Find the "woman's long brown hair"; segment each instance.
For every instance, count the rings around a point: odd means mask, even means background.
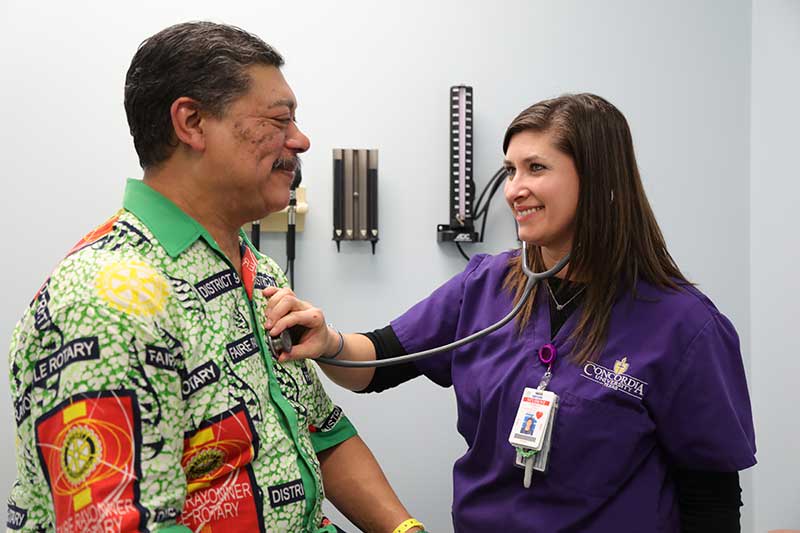
[[[503,143],[504,154],[513,136],[522,131],[530,130],[549,133],[556,148],[572,158],[579,177],[579,192],[571,258],[565,278],[587,281],[584,305],[579,321],[571,336],[575,343],[570,359],[579,365],[596,358],[604,347],[612,308],[621,288],[628,289],[635,297],[637,280],[644,280],[656,286],[678,290],[679,284],[688,283],[669,253],[643,188],[635,158],[631,134],[627,121],[620,111],[602,97],[585,94],[565,95],[535,104],[518,115],[507,129]],[[520,300],[527,279],[520,267],[521,253],[510,260],[503,287],[514,294],[514,304]],[[540,246],[529,245],[529,267],[537,273],[545,270]],[[517,317],[517,326],[520,333],[531,319],[535,292]]]

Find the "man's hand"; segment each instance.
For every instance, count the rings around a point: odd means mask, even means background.
[[[305,358],[317,358],[324,355],[335,353],[339,346],[339,334],[326,325],[323,312],[309,303],[298,299],[291,289],[285,288],[268,287],[261,292],[268,300],[265,312],[265,320],[264,327],[272,337],[276,337],[285,330],[297,325],[306,328],[299,341],[290,351],[281,353],[279,357],[280,362]]]

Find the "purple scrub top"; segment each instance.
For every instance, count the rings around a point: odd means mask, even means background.
[[[546,290],[537,291],[533,317],[521,335],[517,335],[515,320],[479,341],[451,352],[414,363],[432,381],[455,390],[458,414],[457,429],[466,441],[469,450],[455,462],[453,516],[455,532],[473,533],[506,531],[510,533],[599,532],[680,532],[675,485],[669,467],[715,471],[739,471],[755,464],[755,443],[750,403],[737,334],[732,325],[701,292],[688,285],[678,293],[639,282],[637,299],[623,291],[613,307],[605,349],[597,360],[579,366],[569,361],[569,336],[582,310],[576,311],[552,339]],[[474,256],[465,269],[390,324],[408,353],[448,343],[478,331],[502,318],[513,306],[512,296],[501,288],[513,251],[493,256]],[[561,397],[554,430],[548,473],[535,472],[531,488],[523,488],[523,470],[514,466],[515,449],[507,441],[524,388],[537,386],[544,372],[536,352],[547,342],[555,345],[558,352],[549,389]]]

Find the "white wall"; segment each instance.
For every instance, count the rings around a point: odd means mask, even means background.
[[[747,0],[699,2],[692,0],[578,2],[514,0],[502,2],[408,0],[401,3],[358,1],[328,2],[98,2],[36,2],[5,0],[0,6],[0,107],[0,167],[3,173],[2,231],[6,237],[5,259],[0,267],[5,295],[0,310],[0,342],[7,343],[14,323],[55,262],[82,234],[109,215],[120,203],[124,178],[140,175],[121,104],[124,73],[140,40],[170,24],[188,19],[207,19],[239,25],[263,37],[286,56],[285,74],[300,101],[299,117],[313,144],[303,167],[311,210],[298,243],[297,291],[326,310],[328,319],[344,330],[364,330],[382,326],[464,266],[455,249],[435,243],[435,226],[447,220],[447,99],[449,86],[465,82],[475,87],[476,177],[481,187],[499,164],[501,135],[510,121],[527,104],[565,92],[592,91],[618,104],[631,122],[645,185],[676,260],[735,323],[747,348],[750,336],[749,268],[750,4]],[[349,412],[407,506],[434,531],[450,531],[451,465],[465,447],[455,432],[455,409],[451,392],[419,380],[380,396],[358,396],[330,387],[331,394]],[[330,239],[331,151],[335,146],[380,148],[381,240],[373,257],[367,244],[344,243],[339,255]],[[488,244],[469,249],[495,252],[514,245],[513,226],[498,197],[490,220]],[[0,449],[13,449],[11,408],[7,393],[0,396]],[[0,493],[6,493],[15,471],[11,452],[0,456]],[[283,241],[266,237],[265,249],[283,263]],[[751,488],[746,479],[746,525],[751,522]],[[0,388],[8,391],[4,374]]]
[[[782,528],[800,529],[800,457],[797,452],[797,444],[800,440],[800,418],[798,414],[800,371],[800,339],[797,335],[797,311],[800,298],[800,254],[797,237],[800,221],[797,201],[800,196],[800,171],[797,163],[800,111],[797,101],[800,94],[800,2],[793,0],[754,0],[752,11],[752,86],[750,231],[751,235],[751,337],[752,341],[751,380],[757,432],[759,465],[754,469],[755,531],[760,532]]]

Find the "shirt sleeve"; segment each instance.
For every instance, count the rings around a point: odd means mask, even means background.
[[[345,415],[340,407],[334,404],[324,389],[316,371],[310,360],[304,359],[298,362],[304,366],[303,371],[307,384],[306,390],[310,395],[310,400],[305,402],[309,410],[309,428],[311,441],[315,452],[318,453],[337,445],[358,434],[356,429]]]
[[[458,327],[461,315],[466,280],[483,261],[488,256],[480,254],[472,257],[464,271],[447,281],[426,298],[416,304],[401,316],[391,321],[390,325],[407,354],[422,351],[453,342],[457,339]],[[414,365],[427,377],[441,386],[448,387],[452,385],[451,367],[452,363],[452,352],[447,352],[423,359],[414,361]]]
[[[722,315],[715,313],[698,332],[683,355],[677,369],[673,386],[664,397],[664,401],[653,406],[659,441],[676,467],[685,469],[727,472],[742,470],[755,464],[755,440],[750,402],[740,350],[738,337],[731,323]]]
[[[16,405],[25,406],[17,420],[17,457],[18,477],[10,497],[9,529],[26,531],[55,530],[68,533],[88,530],[89,525],[116,531],[189,531],[176,523],[186,496],[186,479],[181,464],[183,441],[182,357],[177,336],[147,314],[158,311],[158,302],[139,301],[137,306],[124,306],[120,299],[95,297],[61,299],[58,307],[50,308],[46,290],[34,304],[36,311],[16,335],[12,347],[12,392]],[[93,291],[72,285],[66,289],[84,295]]]

